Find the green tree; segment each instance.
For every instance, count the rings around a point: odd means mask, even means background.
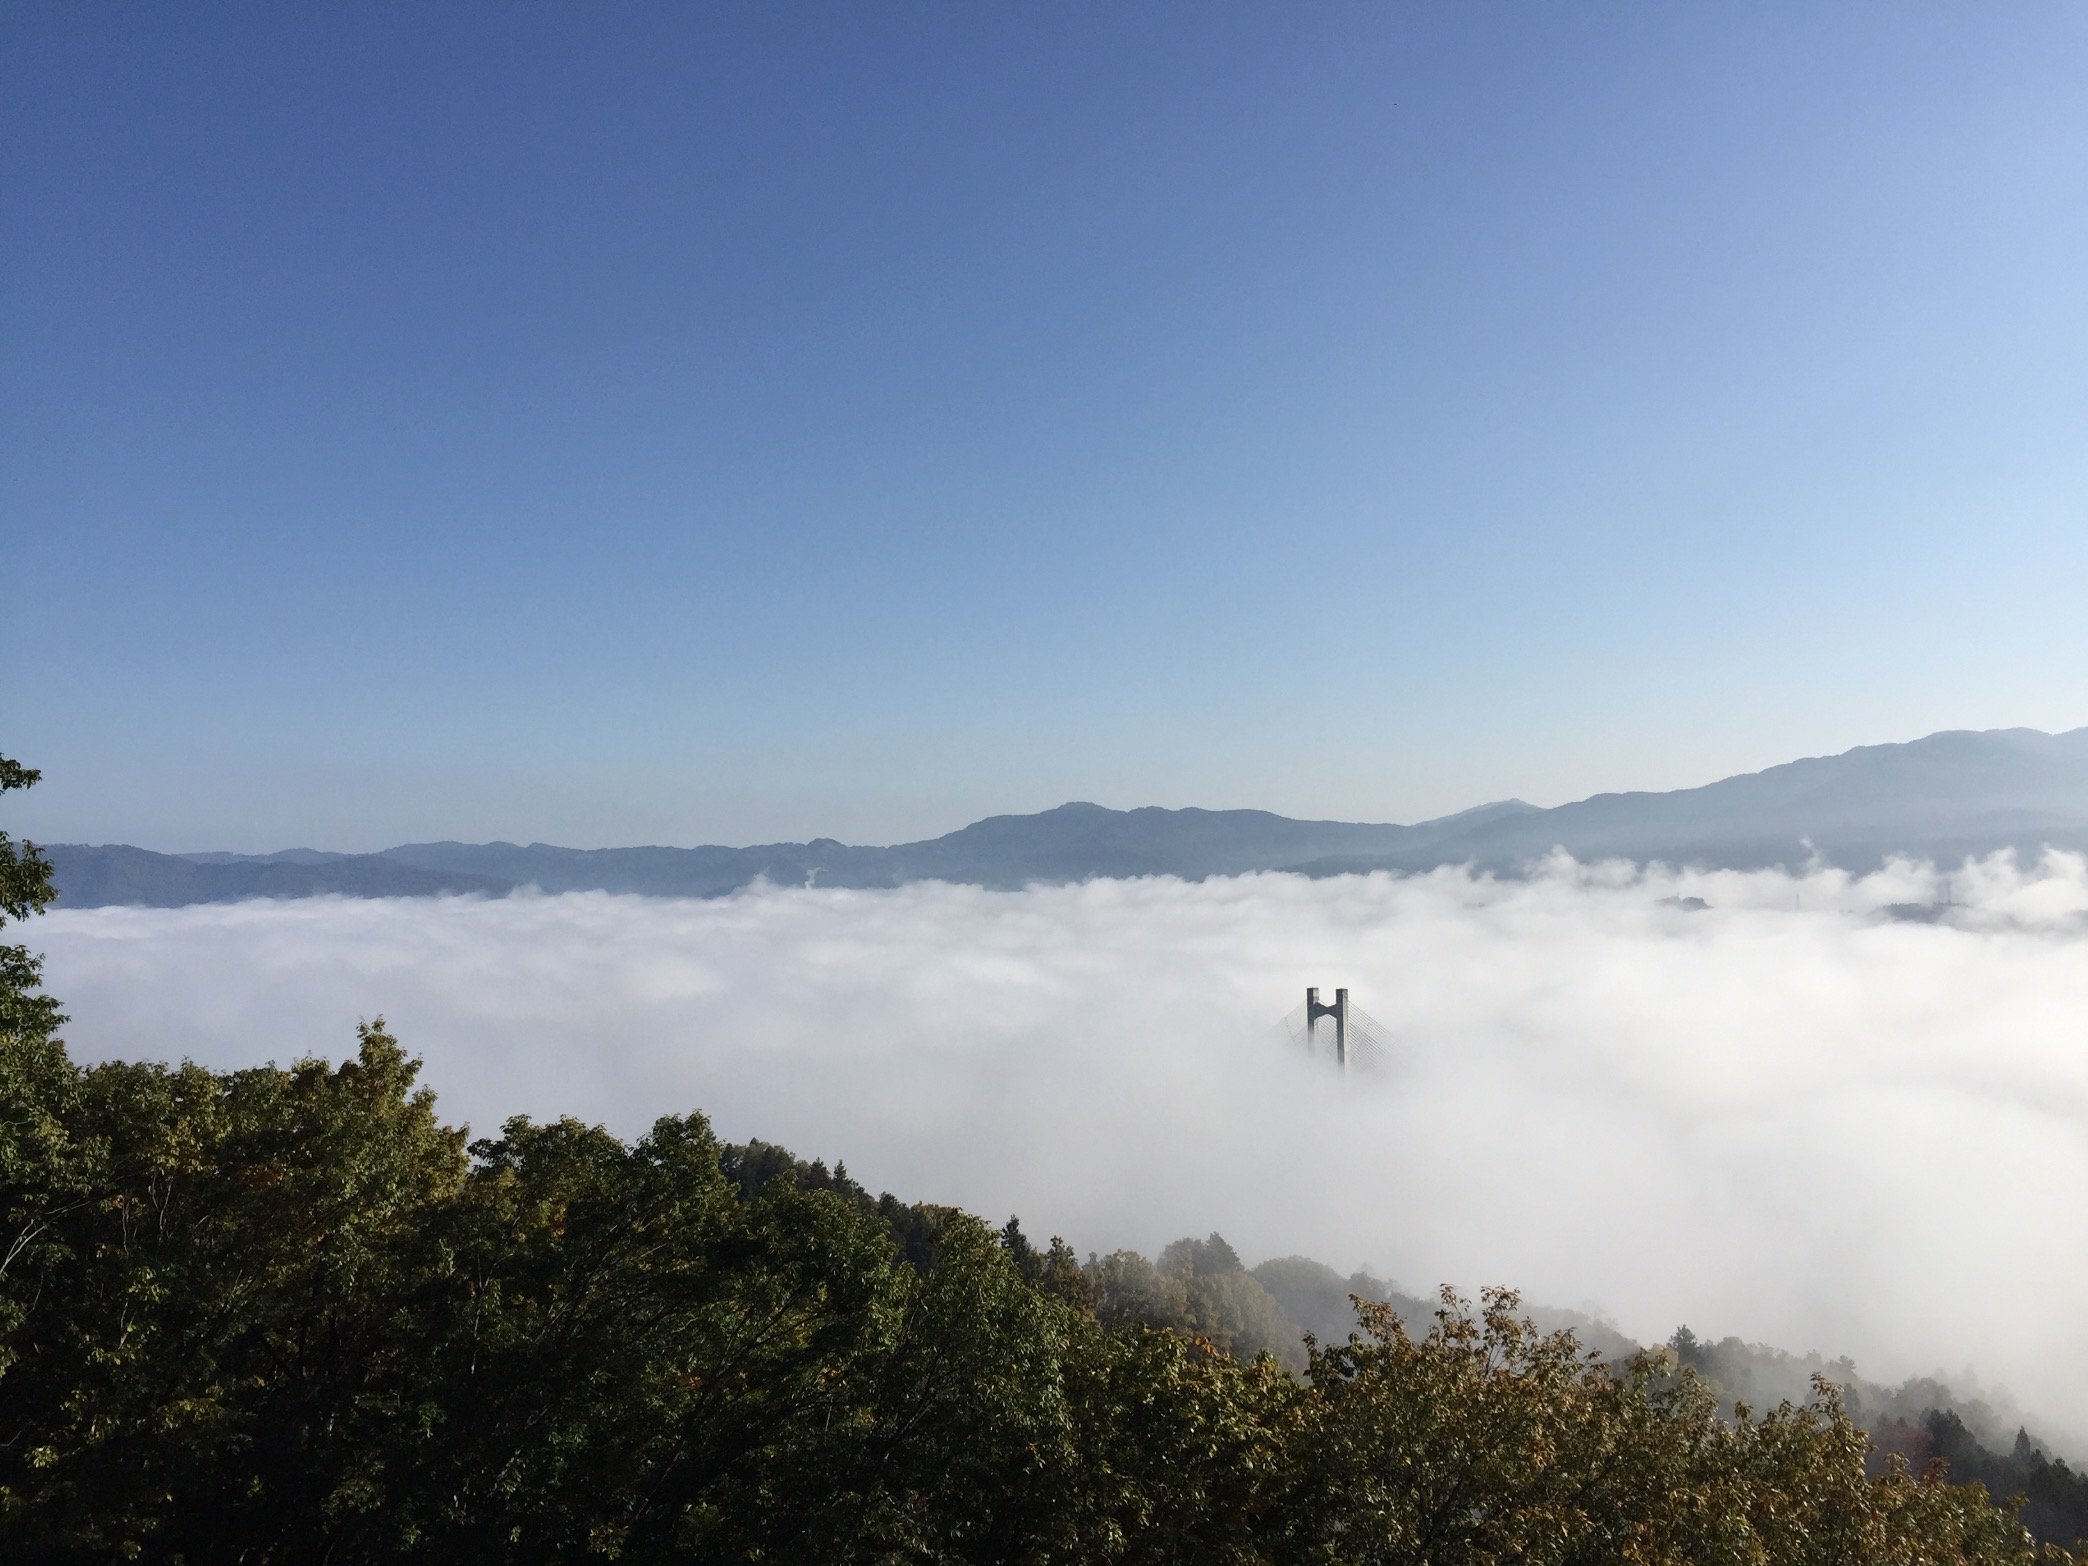
[[[41,960],[21,944],[0,944],[0,1088],[11,1089],[6,1100],[16,1103],[23,1088],[63,1054],[54,1054],[51,1042],[64,1019],[54,999],[41,992]],[[0,830],[0,927],[41,913],[57,896],[50,865],[33,842],[17,842]],[[40,772],[0,756],[0,794],[28,788],[39,782]],[[0,1160],[6,1159],[11,1149],[40,1135],[33,1125],[0,1122]]]
[[[84,1198],[80,1180],[81,1153],[69,1126],[79,1082],[56,1031],[65,1021],[55,1000],[41,991],[41,960],[24,945],[0,942],[0,1390],[21,1352],[21,1334],[35,1281],[63,1250],[57,1226]],[[55,897],[50,866],[32,842],[18,843],[0,831],[0,927],[42,912]],[[0,795],[35,785],[40,773],[0,756]],[[0,1516],[9,1502],[0,1490]]]
[[[1519,1314],[1513,1293],[1490,1291],[1477,1315],[1447,1290],[1433,1330],[1415,1339],[1386,1305],[1358,1304],[1364,1331],[1340,1347],[1312,1351],[1312,1395],[1286,1498],[1278,1555],[1300,1561],[1462,1566],[1511,1560],[1547,1566],[1620,1561],[1815,1566],[1843,1563],[2030,1563],[2038,1552],[2012,1512],[1991,1507],[1982,1488],[1914,1480],[1900,1464],[1878,1480],[1866,1474],[1867,1441],[1823,1379],[1811,1403],[1721,1422],[1713,1394],[1692,1371],[1674,1372],[1671,1355],[1643,1356],[1618,1370],[1598,1362],[1567,1333],[1541,1334]]]
[[[1217,1233],[1204,1240],[1182,1239],[1171,1243],[1160,1255],[1159,1270],[1181,1281],[1185,1294],[1189,1329],[1224,1350],[1246,1359],[1265,1352],[1296,1373],[1304,1371],[1307,1361],[1300,1327],[1286,1317],[1274,1297],[1244,1266],[1234,1249]]]
[[[55,1001],[40,992],[41,960],[20,944],[0,945],[0,1045],[49,1039],[63,1020]],[[0,926],[41,913],[57,896],[50,865],[33,842],[17,842],[0,830]],[[0,794],[28,788],[39,782],[41,772],[0,756]]]
[[[382,1532],[383,1469],[404,1428],[430,1415],[418,1365],[420,1299],[441,1256],[440,1214],[465,1176],[461,1136],[436,1122],[430,1095],[414,1087],[417,1068],[378,1022],[363,1029],[356,1057],[336,1068],[317,1060],[217,1075],[201,1068],[109,1063],[78,1073],[68,1120],[70,1194],[34,1273],[9,1282],[14,1360],[0,1386],[0,1427],[17,1433],[0,1451],[0,1494],[41,1558],[237,1558],[316,1558],[344,1541],[365,1544]]]
[[[1299,1436],[1307,1390],[1266,1355],[1245,1362],[1179,1332],[1135,1326],[1124,1332],[1092,1335],[1070,1381],[1080,1420],[1081,1482],[1074,1497],[1082,1549],[1073,1559],[1158,1566],[1241,1566],[1270,1560],[1268,1537]]]

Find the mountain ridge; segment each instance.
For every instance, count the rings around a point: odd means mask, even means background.
[[[1946,730],[1914,740],[1803,758],[1681,790],[1608,792],[1548,808],[1505,799],[1413,824],[1302,820],[1255,809],[1113,808],[1077,800],[1038,813],[987,816],[939,837],[876,847],[828,839],[744,846],[569,848],[547,843],[412,842],[366,855],[293,848],[269,854],[161,854],[128,845],[48,844],[64,906],[177,906],[260,897],[498,895],[524,887],[708,898],[756,883],[880,889],[935,879],[997,888],[1167,874],[1192,879],[1269,870],[1320,876],[1387,870],[1411,873],[1459,863],[1508,874],[1561,849],[1583,860],[1616,858],[1744,869],[1823,862],[1861,871],[1896,853],[1949,862],[2002,848],[2088,850],[2088,726],[2053,734],[2031,729]]]

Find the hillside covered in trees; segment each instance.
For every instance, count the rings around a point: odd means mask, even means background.
[[[2059,1562],[2058,1532],[2080,1480],[2033,1448],[1990,1453],[1954,1414],[1918,1413],[1924,1468],[1873,1441],[1825,1376],[1797,1401],[1733,1408],[1731,1389],[1793,1367],[1686,1336],[1654,1352],[1533,1322],[1511,1293],[1425,1304],[1294,1257],[1247,1269],[1220,1237],[1089,1258],[957,1211],[871,1195],[845,1174],[763,1143],[721,1144],[700,1114],[664,1117],[633,1143],[577,1121],[513,1121],[479,1142],[444,1124],[409,1055],[379,1021],[363,1026],[353,1058],[215,1073],[192,1064],[73,1062],[30,951],[0,947],[0,1557],[25,1561],[1537,1562]],[[49,899],[39,856],[0,837],[0,912],[20,920]],[[2033,1518],[1974,1483],[2036,1473]],[[23,787],[35,774],[3,763],[0,787]]]

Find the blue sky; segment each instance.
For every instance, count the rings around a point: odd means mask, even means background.
[[[907,838],[1072,798],[1406,820],[1513,793],[1545,804],[1610,787],[1663,787],[1936,728],[2088,723],[2088,11],[2030,6],[10,6],[0,16],[0,516],[9,575],[0,629],[0,746],[47,773],[5,824],[48,839],[256,849],[492,836],[581,843]]]

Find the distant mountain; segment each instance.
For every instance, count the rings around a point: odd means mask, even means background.
[[[305,848],[294,848],[266,854],[242,854],[230,852],[212,852],[190,853],[176,856],[198,864],[213,865],[267,863],[283,863],[305,865],[320,865],[364,856]]]
[[[745,848],[644,848],[577,850],[543,845],[428,843],[386,850],[385,857],[423,869],[488,875],[553,891],[595,889],[695,896],[717,895],[763,877],[778,884],[875,888],[933,879],[1004,888],[1034,883],[1166,874],[1195,878],[1285,867],[1340,854],[1382,854],[1422,841],[1445,823],[1411,826],[1299,821],[1265,812],[1143,808],[1123,812],[1087,803],[1072,803],[1033,815],[991,817],[932,840],[885,847],[849,846],[829,839]],[[1466,814],[1474,820],[1498,819],[1498,812],[1529,809],[1510,803]]]
[[[1812,858],[1862,871],[1899,852],[1951,863],[2000,848],[2088,850],[2088,728],[2055,735],[2018,729],[1951,733],[1794,762],[1684,791],[1604,794],[1547,810],[1507,800],[1414,825],[1300,821],[1260,811],[1145,808],[1123,811],[1077,802],[1032,815],[990,817],[936,839],[885,847],[851,846],[829,839],[748,847],[569,849],[547,844],[420,842],[362,856],[295,848],[270,855],[164,855],[129,847],[51,846],[62,906],[177,905],[261,897],[500,894],[521,886],[699,897],[725,894],[762,879],[781,885],[876,888],[934,879],[999,888],[1107,877],[1173,875],[1191,879],[1271,869],[1326,875],[1385,869],[1417,871],[1460,862],[1509,873],[1560,848],[1582,859],[1619,858],[1738,868],[1801,864]]]
[[[1616,858],[1745,869],[1802,864],[1811,858],[1853,870],[1871,869],[1893,853],[1951,863],[2006,847],[2033,855],[2046,846],[2088,850],[2088,727],[2054,735],[2028,729],[1944,732],[1906,743],[1863,747],[1833,756],[1804,759],[1677,792],[1604,794],[1547,810],[1498,818],[1380,853],[1330,856],[1302,868],[1319,875],[1373,869],[1421,869],[1452,861],[1507,871],[1560,847],[1581,860]]]
[[[369,898],[471,893],[492,894],[513,891],[513,883],[479,875],[435,872],[406,865],[379,855],[340,855],[315,864],[271,856],[198,858],[157,853],[129,846],[48,845],[43,850],[52,863],[61,908],[124,905],[170,907],[265,898],[298,898],[327,894]]]

